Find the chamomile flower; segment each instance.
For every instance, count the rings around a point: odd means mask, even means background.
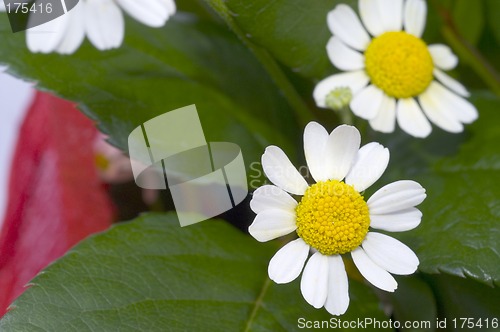
[[[416,271],[419,261],[413,251],[398,240],[371,229],[396,232],[410,230],[419,225],[423,214],[415,207],[426,198],[425,190],[416,182],[407,180],[394,182],[381,188],[366,201],[361,193],[381,177],[389,162],[389,150],[378,143],[369,143],[360,148],[360,134],[355,127],[344,125],[338,127],[329,134],[319,123],[311,122],[306,127],[304,133],[304,149],[308,168],[316,183],[309,185],[295,168],[282,150],[275,146],[268,147],[262,157],[262,167],[267,177],[275,185],[264,185],[256,190],[250,203],[252,209],[257,215],[249,229],[250,234],[261,243],[295,232],[299,237],[281,248],[270,261],[268,269],[269,277],[278,284],[287,283],[296,279],[303,269],[300,287],[305,300],[316,308],[325,307],[330,314],[341,315],[347,310],[349,303],[348,280],[342,256],[349,253],[360,272],[372,285],[392,293],[398,286],[391,274],[406,275]],[[298,203],[290,194],[303,196]]]
[[[427,45],[421,38],[425,26],[427,9],[425,0],[359,0],[360,21],[353,9],[343,3],[327,14],[327,23],[333,35],[327,45],[327,52],[331,61],[337,68],[346,72],[330,76],[319,83],[314,90],[314,97],[318,107],[328,107],[327,96],[338,87],[349,86],[354,94],[350,106],[354,114],[369,121],[372,128],[380,132],[389,133],[394,131],[396,122],[407,133],[416,137],[427,137],[431,132],[432,128],[429,120],[439,127],[446,131],[455,133],[463,131],[463,125],[473,122],[478,116],[476,108],[463,97],[468,97],[469,93],[463,85],[444,72],[457,66],[458,60],[449,47],[441,44]]]
[[[63,54],[71,54],[77,50],[86,36],[95,47],[100,50],[106,50],[119,47],[122,43],[124,36],[125,24],[122,10],[138,21],[148,26],[161,28],[176,11],[176,6],[174,0],[80,0],[78,4],[64,15],[46,23],[27,30],[27,45],[30,51],[34,52],[47,53],[55,52]]]

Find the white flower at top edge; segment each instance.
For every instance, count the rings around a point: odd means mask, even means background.
[[[380,178],[389,163],[389,150],[378,143],[369,143],[360,148],[360,134],[355,127],[344,125],[338,127],[329,134],[320,124],[311,121],[306,127],[304,133],[304,151],[309,170],[316,183],[309,185],[296,169],[282,150],[275,146],[268,147],[262,157],[262,167],[267,177],[275,185],[265,185],[256,190],[250,203],[251,208],[257,215],[249,229],[250,234],[259,241],[264,242],[295,232],[299,237],[281,248],[270,261],[268,269],[269,277],[278,284],[287,283],[296,279],[303,270],[300,288],[305,300],[316,308],[325,307],[331,314],[338,315],[345,313],[349,304],[348,280],[341,254],[350,254],[354,263],[367,281],[384,291],[393,292],[397,287],[397,281],[389,274],[407,275],[416,271],[419,261],[413,251],[398,240],[371,230],[376,229],[392,232],[406,231],[418,227],[423,214],[415,207],[426,198],[425,190],[419,183],[407,180],[394,182],[381,188],[365,201],[361,193]],[[289,194],[302,196],[299,203]]]
[[[327,45],[327,53],[332,63],[345,73],[335,74],[319,82],[313,93],[316,103],[320,107],[327,107],[327,96],[335,88],[347,86],[352,90],[354,96],[349,105],[355,115],[368,120],[372,128],[380,132],[389,133],[394,131],[396,122],[405,132],[416,137],[427,137],[431,132],[432,128],[429,120],[444,130],[455,133],[462,132],[465,124],[473,122],[478,116],[476,108],[463,97],[468,97],[469,93],[463,85],[444,72],[456,67],[458,60],[449,47],[441,44],[426,45],[421,38],[425,26],[427,10],[426,2],[422,0],[359,0],[360,21],[353,9],[344,4],[337,5],[327,16],[327,23],[333,35]]]
[[[31,52],[71,54],[77,50],[86,36],[95,47],[100,50],[106,50],[120,47],[123,41],[125,26],[123,10],[134,19],[148,26],[161,28],[176,11],[176,6],[174,0],[80,0],[78,4],[66,14],[44,24],[27,30],[27,46]]]

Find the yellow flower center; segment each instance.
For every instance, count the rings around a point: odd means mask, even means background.
[[[329,180],[324,182],[318,182],[307,189],[301,201],[296,208],[297,234],[309,245],[325,255],[343,254],[352,251],[360,245],[367,234],[370,223],[368,206],[361,195],[351,186],[336,180]]]
[[[427,89],[433,78],[433,63],[432,58],[426,44],[420,39],[405,32],[386,32],[378,37],[374,38],[368,47],[365,53],[365,62],[366,70],[373,84],[381,89],[388,95],[397,98],[407,98],[417,96]]]

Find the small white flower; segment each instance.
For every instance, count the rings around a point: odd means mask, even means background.
[[[347,72],[330,76],[319,83],[313,93],[316,103],[320,107],[326,107],[326,97],[331,91],[340,86],[349,86],[354,94],[350,106],[354,114],[369,121],[372,128],[380,132],[389,133],[394,131],[396,120],[401,128],[409,134],[418,137],[427,137],[432,129],[429,120],[444,130],[455,133],[463,131],[463,125],[473,122],[478,116],[476,108],[462,97],[468,97],[469,93],[463,85],[443,72],[455,68],[458,60],[449,47],[441,44],[427,46],[421,38],[425,26],[427,9],[426,2],[422,0],[359,0],[359,9],[364,28],[353,9],[343,3],[327,14],[327,23],[333,35],[327,45],[328,56],[335,67]]]
[[[360,193],[377,181],[386,169],[389,161],[389,150],[378,143],[369,143],[360,148],[360,134],[355,127],[344,125],[338,127],[329,134],[319,123],[311,122],[306,127],[304,133],[304,151],[309,170],[316,183],[309,185],[292,164],[283,151],[275,146],[268,147],[262,157],[262,166],[266,175],[274,184],[260,187],[254,193],[250,205],[257,215],[249,230],[250,234],[259,241],[265,242],[296,231],[299,238],[290,242],[278,251],[270,261],[268,269],[269,277],[277,283],[288,283],[297,278],[303,269],[301,291],[306,301],[316,308],[325,307],[331,314],[338,315],[345,313],[349,304],[348,280],[341,255],[349,253],[360,272],[372,285],[392,293],[397,287],[397,281],[389,274],[407,275],[416,271],[419,261],[411,249],[396,239],[380,233],[369,231],[369,227],[385,231],[398,232],[412,229],[419,225],[423,214],[415,207],[426,198],[425,190],[416,182],[407,180],[394,182],[381,188],[366,201]],[[303,196],[298,203],[290,194]],[[309,261],[305,264],[311,250],[313,253]]]
[[[161,27],[176,12],[176,6],[174,0],[80,0],[76,6],[66,14],[44,24],[27,30],[27,45],[30,51],[34,52],[47,53],[55,52],[63,54],[71,54],[77,50],[86,36],[95,47],[100,50],[106,50],[119,47],[123,43],[125,24],[122,9],[139,22],[152,27]]]

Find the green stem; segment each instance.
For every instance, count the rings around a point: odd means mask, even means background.
[[[445,22],[445,26],[443,28],[443,35],[446,40],[457,53],[477,74],[491,89],[496,94],[500,96],[500,75],[494,68],[482,55],[477,48],[466,40],[459,32],[449,11],[442,7],[438,7],[438,11]]]
[[[248,320],[244,331],[246,332],[250,331],[252,325],[257,315],[258,311],[262,305],[262,303],[269,287],[271,283],[271,280],[267,277],[259,294],[257,299],[256,300],[252,309],[252,311]]]
[[[353,120],[352,113],[348,105],[338,112],[336,112],[338,115],[340,119],[341,123],[349,125],[353,125]]]
[[[290,82],[280,67],[272,57],[266,50],[259,48],[250,42],[244,42],[253,52],[270,75],[274,82],[283,93],[288,102],[295,112],[297,122],[303,127],[313,119],[312,113],[294,87]]]
[[[483,57],[477,49],[462,37],[455,32],[451,27],[444,27],[443,32],[444,37],[461,58],[473,68],[473,69],[491,89],[496,94],[500,96],[500,76],[487,60]]]

